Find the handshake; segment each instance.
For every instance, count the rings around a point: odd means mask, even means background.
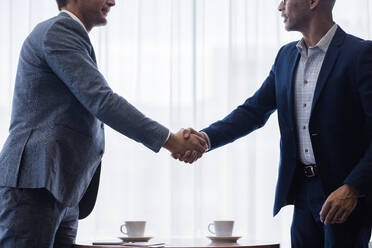
[[[181,129],[176,133],[171,133],[169,138],[163,147],[171,152],[173,158],[177,159],[186,163],[192,163],[199,159],[203,154],[209,148],[207,138],[205,134],[201,132],[198,132],[191,128],[186,129]]]

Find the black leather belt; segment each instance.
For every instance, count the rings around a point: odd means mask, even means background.
[[[318,167],[314,164],[307,165],[300,163],[301,168],[302,166],[303,172],[305,177],[310,178],[314,177],[318,175]]]

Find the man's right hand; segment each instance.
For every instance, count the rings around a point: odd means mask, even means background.
[[[193,133],[189,133],[189,131],[184,131],[186,130],[182,129],[175,134],[171,133],[169,138],[163,147],[170,151],[174,158],[176,154],[180,157],[184,157],[186,152],[188,159],[186,160],[181,160],[187,163],[191,163],[195,161],[202,156],[202,154],[206,151],[207,147],[207,142],[204,137]],[[186,133],[188,138],[184,138]]]
[[[187,150],[186,152],[182,154],[178,153],[172,153],[172,156],[176,159],[177,159],[186,163],[192,163],[194,162],[202,156],[202,154],[198,153],[194,152],[196,151]],[[183,129],[183,137],[186,141],[194,136],[196,136],[205,141],[205,146],[204,144],[205,152],[208,148],[208,145],[207,138],[204,133],[200,132],[197,131],[192,128],[186,128],[188,129]]]

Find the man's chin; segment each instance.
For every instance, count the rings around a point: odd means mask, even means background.
[[[100,20],[96,22],[95,26],[103,26],[107,24],[107,19],[105,18],[104,18],[100,19]]]
[[[292,26],[291,26],[287,23],[285,23],[285,30],[288,31],[294,31]]]

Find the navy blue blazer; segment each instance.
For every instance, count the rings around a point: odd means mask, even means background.
[[[120,133],[143,144],[155,152],[159,151],[168,137],[169,130],[160,124],[146,117],[123,98],[113,92],[102,75],[97,68],[95,56],[88,34],[81,25],[64,12],[59,15],[37,25],[27,38],[22,46],[16,78],[9,135],[0,154],[0,186],[24,188],[45,188],[51,192],[57,200],[69,206],[75,206],[80,203],[80,217],[84,217],[89,214],[94,204],[98,186],[101,159],[104,152],[104,123],[108,125]]]
[[[372,134],[372,43],[345,33],[342,29],[338,28],[326,54],[318,79],[314,95],[309,124],[309,128],[315,159],[318,166],[323,187],[327,195],[344,184],[349,184],[355,187],[366,197],[360,201],[371,206],[368,212],[372,211],[371,197],[372,185],[372,146],[371,142]],[[281,153],[274,208],[275,216],[283,206],[293,203],[293,190],[295,178],[296,165],[298,160],[296,126],[294,104],[294,79],[295,69],[300,58],[300,54],[296,46],[296,41],[282,47],[279,52],[268,76],[262,85],[254,94],[222,120],[215,122],[203,131],[207,133],[210,139],[212,149],[222,146],[248,134],[254,130],[263,126],[273,112],[277,110],[281,137],[280,148]]]

